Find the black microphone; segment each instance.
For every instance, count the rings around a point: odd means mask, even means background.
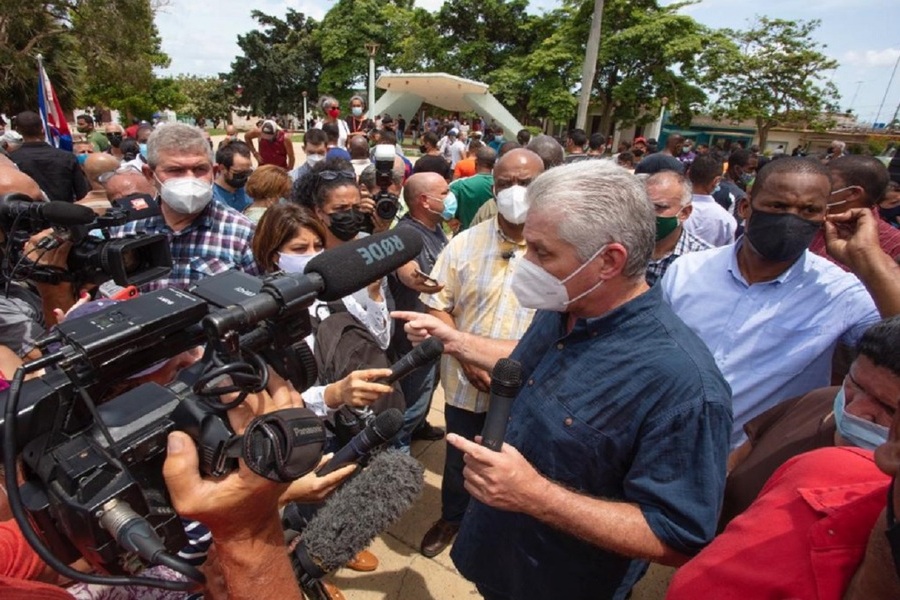
[[[420,496],[424,482],[424,468],[418,460],[395,450],[389,450],[374,457],[369,466],[335,492],[303,529],[302,538],[292,555],[301,582],[309,583],[310,578],[317,579],[343,566],[361,551],[368,547],[375,537],[399,519]]]
[[[410,228],[398,228],[386,232],[351,241],[324,252],[310,261],[304,272],[308,275],[317,274],[323,282],[323,288],[318,295],[320,299],[326,301],[338,300],[387,275],[416,257],[422,249],[423,241],[420,234]]]
[[[424,366],[434,361],[440,357],[444,349],[444,345],[442,341],[435,337],[430,337],[423,342],[408,353],[390,367],[391,371],[391,375],[385,378],[379,380],[379,383],[390,385],[404,377],[414,370]]]
[[[496,451],[500,451],[505,435],[512,403],[518,393],[522,383],[522,368],[520,362],[506,358],[498,360],[491,373],[491,391],[490,402],[482,432],[482,445]]]
[[[317,475],[324,476],[346,465],[357,462],[368,455],[372,450],[392,439],[403,426],[403,414],[399,409],[391,408],[381,413],[367,426],[338,451],[334,455],[322,468],[316,471]]]
[[[31,200],[26,194],[10,194],[0,197],[0,220],[10,223],[17,218],[24,218],[49,224],[66,226],[85,225],[93,222],[97,216],[89,207],[67,202],[57,201],[43,202]]]

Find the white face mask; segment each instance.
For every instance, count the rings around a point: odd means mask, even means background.
[[[869,450],[873,450],[888,440],[888,428],[848,412],[846,408],[844,389],[843,384],[835,397],[834,406],[834,416],[838,433],[847,441],[857,447]]]
[[[512,279],[511,286],[521,306],[525,308],[563,312],[567,306],[593,292],[603,284],[603,280],[598,281],[595,285],[572,299],[568,299],[568,292],[564,284],[572,279],[606,249],[606,244],[599,249],[584,263],[563,280],[558,279],[536,264],[523,258],[516,264]]]
[[[191,177],[181,177],[161,182],[160,197],[174,211],[181,214],[195,214],[201,212],[210,202],[212,198],[212,184],[203,180]]]
[[[526,200],[526,187],[519,185],[515,185],[497,192],[496,199],[499,213],[509,222],[513,224],[522,224],[525,222],[529,206]]]
[[[311,168],[320,162],[325,159],[325,156],[321,154],[309,154],[307,157],[307,163]]]
[[[321,253],[321,251],[311,254],[297,254],[279,253],[279,257],[277,263],[279,268],[286,273],[303,273],[307,265],[310,261]]]

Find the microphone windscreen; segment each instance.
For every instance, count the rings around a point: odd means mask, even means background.
[[[496,394],[513,397],[517,395],[522,383],[522,366],[518,361],[508,358],[504,358],[497,361],[491,373],[491,391]]]
[[[399,519],[420,495],[424,484],[424,468],[418,460],[406,454],[393,450],[388,450],[377,455],[360,474],[337,490],[311,520],[302,535],[302,542],[312,560],[326,572],[331,572],[345,565],[357,554],[369,546],[374,538]]]
[[[305,273],[316,273],[322,278],[324,287],[318,298],[325,301],[336,301],[387,275],[416,257],[421,250],[423,242],[420,234],[411,228],[403,227],[344,243],[340,246],[326,251],[312,259],[305,269]]]
[[[383,411],[376,416],[372,423],[372,426],[377,436],[383,440],[388,440],[394,437],[403,426],[404,419],[403,414],[399,409],[393,408]]]
[[[40,204],[41,214],[44,219],[52,224],[57,225],[71,226],[76,225],[85,225],[93,222],[97,216],[95,212],[89,207],[66,202],[56,201]]]

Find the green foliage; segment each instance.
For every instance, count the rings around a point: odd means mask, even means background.
[[[244,53],[232,62],[230,73],[220,75],[228,89],[235,91],[242,89],[238,103],[248,108],[251,113],[259,115],[302,113],[302,91],[308,92],[310,100],[315,101],[318,91],[318,84],[322,69],[322,56],[313,35],[318,23],[293,9],[289,9],[283,19],[254,10],[251,15],[260,24],[260,28],[238,37],[238,44]]]
[[[202,117],[214,121],[218,119],[229,121],[233,106],[237,104],[238,100],[233,88],[228,82],[216,77],[203,77],[184,75],[179,75],[176,80],[180,93],[187,99],[180,106],[179,111],[191,116],[196,120]]]
[[[837,103],[838,95],[835,86],[830,82],[823,83],[826,73],[836,68],[839,64],[819,50],[825,48],[812,40],[811,34],[820,24],[820,20],[796,21],[761,17],[747,31],[722,30],[722,35],[734,41],[712,51],[705,52],[702,79],[717,98],[710,108],[713,115],[735,121],[754,120],[760,137],[760,145],[764,147],[770,128],[781,125],[798,124],[815,127],[824,125],[818,122],[825,105]]]

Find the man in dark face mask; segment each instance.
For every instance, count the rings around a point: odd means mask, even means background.
[[[870,324],[900,312],[900,295],[890,292],[898,289],[894,280],[900,276],[900,267],[878,246],[876,218],[870,209],[855,209],[825,218],[832,188],[828,172],[819,162],[801,158],[782,158],[762,168],[748,198],[742,199],[738,210],[747,223],[744,236],[734,244],[709,251],[684,255],[674,262],[661,280],[664,295],[674,310],[709,347],[733,392],[734,424],[731,442],[734,448],[746,439],[742,426],[753,417],[786,400],[830,383],[833,350],[838,342],[855,347]],[[823,226],[828,253],[853,271],[855,277],[806,249]]]
[[[104,126],[105,135],[111,146],[106,151],[121,161],[123,157],[123,154],[120,149],[120,146],[124,138],[124,134],[121,125],[114,123],[109,123]]]
[[[252,199],[245,192],[244,187],[252,171],[251,151],[248,145],[242,142],[236,141],[220,148],[216,153],[216,176],[213,188],[213,198],[240,212],[252,203]]]

